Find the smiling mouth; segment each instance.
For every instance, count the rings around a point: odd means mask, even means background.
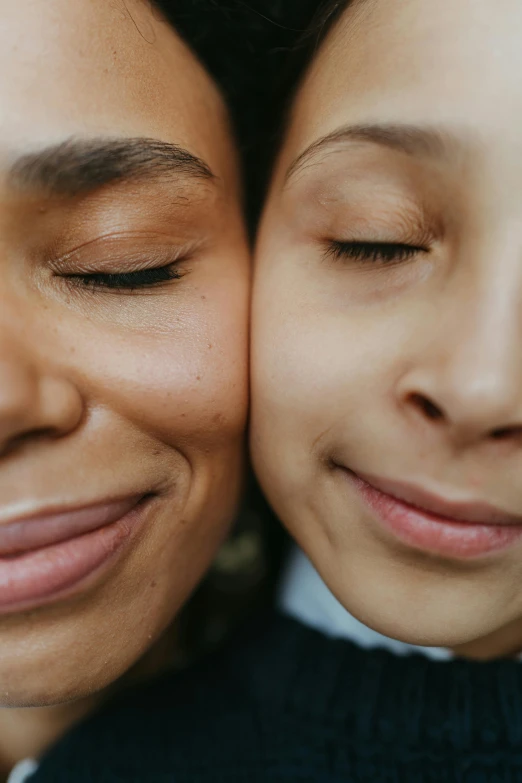
[[[341,467],[342,472],[383,531],[406,546],[450,559],[469,560],[493,554],[516,544],[522,537],[522,517],[508,514],[488,504],[475,502],[454,503],[428,493],[418,488],[385,479],[355,473],[347,468]]]
[[[35,608],[81,591],[89,579],[100,572],[114,560],[141,525],[149,505],[150,495],[139,495],[71,510],[61,511],[0,523],[0,615]]]

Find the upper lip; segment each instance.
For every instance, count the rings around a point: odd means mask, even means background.
[[[471,500],[450,501],[438,495],[425,490],[415,485],[373,476],[368,474],[356,473],[358,477],[374,488],[396,499],[433,515],[451,520],[480,524],[501,525],[522,525],[522,516],[506,512],[486,502]]]
[[[143,495],[133,495],[121,499],[109,500],[79,507],[63,509],[54,509],[7,521],[0,520],[0,557],[10,556],[59,543],[95,530],[113,523],[131,511],[143,497]]]

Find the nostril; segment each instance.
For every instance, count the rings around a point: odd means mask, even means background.
[[[439,420],[444,418],[443,411],[429,399],[420,394],[414,393],[410,398],[412,403],[428,418],[432,420]]]

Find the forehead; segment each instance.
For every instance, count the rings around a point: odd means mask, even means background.
[[[226,116],[220,97],[210,80],[178,36],[147,0],[23,0],[0,0],[0,69],[10,77],[0,80],[0,157],[15,154],[34,147],[56,144],[69,137],[110,136],[154,137],[186,147],[218,170],[220,153],[227,143]]]
[[[361,0],[346,11],[325,41],[310,68],[295,103],[289,141],[293,153],[343,125],[378,122],[473,127],[484,133],[510,130],[515,124],[517,138],[522,124],[522,4],[514,0],[436,0]]]

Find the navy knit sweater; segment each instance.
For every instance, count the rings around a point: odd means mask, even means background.
[[[438,662],[416,654],[402,658],[383,650],[364,651],[349,642],[332,640],[290,619],[275,615],[256,623],[256,630],[236,641],[229,649],[181,675],[165,677],[116,701],[67,736],[44,760],[31,783],[192,783],[418,783],[522,783],[522,664],[514,661],[479,663],[460,661]]]

